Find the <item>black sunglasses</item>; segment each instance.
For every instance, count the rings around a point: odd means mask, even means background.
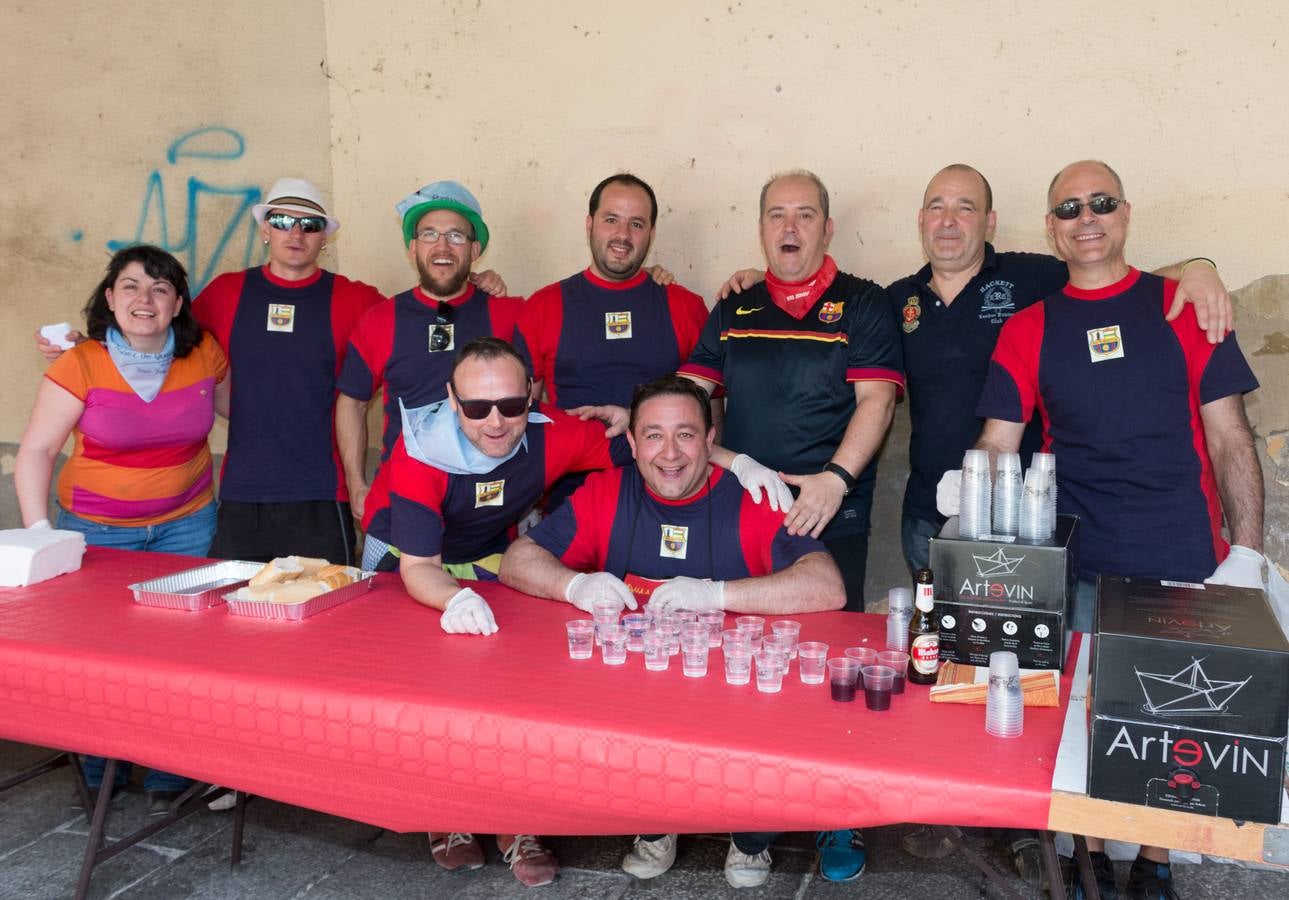
[[[1104,215],[1114,212],[1123,201],[1119,198],[1112,197],[1107,195],[1094,196],[1085,204],[1095,215]],[[1079,216],[1084,205],[1082,201],[1075,199],[1068,199],[1054,206],[1050,211],[1056,218],[1063,220],[1072,220]]]
[[[449,348],[452,341],[452,329],[448,327],[441,327],[447,325],[451,322],[454,311],[454,307],[446,301],[439,301],[436,317],[436,324],[431,327],[429,349],[433,352],[441,352]]]
[[[265,220],[274,230],[289,231],[298,224],[304,233],[319,233],[325,230],[327,223],[326,217],[309,215],[303,216],[297,216],[286,213],[274,212],[266,216]]]
[[[464,400],[458,397],[457,402],[458,409],[464,417],[473,420],[480,420],[488,417],[494,405],[504,418],[515,418],[525,414],[529,408],[529,396],[514,396],[490,400],[479,399],[475,400]]]

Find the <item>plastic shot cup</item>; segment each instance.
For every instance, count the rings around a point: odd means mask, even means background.
[[[622,665],[626,662],[627,646],[627,628],[619,623],[600,626],[602,642],[601,646],[602,660],[606,665]]]
[[[776,635],[783,635],[791,638],[791,658],[796,658],[797,654],[797,645],[802,627],[800,621],[790,620],[780,620],[772,623],[771,628],[772,633]]]
[[[878,663],[878,651],[872,648],[866,647],[853,647],[845,649],[844,656],[855,660],[859,663],[861,667],[875,665]]]
[[[758,639],[763,636],[765,628],[765,619],[760,616],[740,616],[735,619],[735,623],[737,630],[746,632],[752,635]]]
[[[660,631],[650,630],[644,634],[642,644],[645,663],[645,668],[650,671],[664,671],[668,669],[670,658],[667,635]]]
[[[816,642],[802,642],[797,645],[798,653],[798,670],[800,679],[803,684],[822,684],[825,677],[826,660],[829,647],[826,643]]]
[[[875,711],[886,711],[890,706],[895,674],[894,670],[887,666],[864,666],[863,674],[865,698],[867,709]]]
[[[736,644],[725,647],[723,651],[726,683],[732,685],[747,685],[751,677],[752,653],[743,645]]]
[[[796,647],[796,639],[788,635],[778,634],[767,634],[762,639],[762,650],[776,653],[782,656],[786,667],[794,654]]]
[[[853,702],[855,693],[856,685],[860,672],[860,665],[856,660],[845,657],[827,659],[827,667],[832,700],[839,702]]]
[[[764,649],[752,655],[756,665],[756,683],[758,691],[764,693],[777,693],[781,691],[783,678],[786,668],[786,658],[771,649]]]
[[[709,642],[709,647],[718,649],[722,644],[722,633],[725,617],[724,612],[719,610],[706,610],[698,614],[699,621],[705,624],[708,628],[710,633]]]
[[[909,653],[891,650],[878,652],[878,665],[889,667],[893,669],[895,673],[892,689],[892,694],[901,694],[905,692],[907,670],[909,661]]]
[[[604,626],[617,623],[622,607],[618,601],[612,600],[599,600],[592,604],[592,614],[596,629],[595,640],[597,645],[602,644],[602,635]]]
[[[567,621],[566,626],[569,654],[570,658],[579,660],[592,658],[594,645],[595,625],[593,621],[584,619]]]
[[[647,625],[646,615],[639,613],[630,613],[622,617],[621,622],[628,630],[627,650],[633,652],[641,652],[643,648],[643,640]]]
[[[696,678],[701,678],[706,676],[708,668],[709,644],[709,638],[705,629],[700,633],[685,633],[681,639],[682,670],[685,677]]]
[[[692,609],[683,607],[679,607],[672,610],[672,614],[676,616],[681,623],[698,622],[698,612]]]

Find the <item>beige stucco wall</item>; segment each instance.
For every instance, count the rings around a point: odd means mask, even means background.
[[[411,189],[439,177],[461,179],[479,195],[495,239],[484,260],[522,294],[584,266],[585,196],[602,175],[628,168],[654,183],[663,207],[654,256],[707,296],[733,268],[757,263],[755,200],[762,179],[776,168],[810,166],[830,184],[837,227],[834,253],[842,267],[886,282],[921,265],[913,214],[928,176],[947,161],[969,161],[992,177],[1000,220],[996,244],[1007,249],[1045,250],[1041,218],[1046,184],[1056,168],[1075,157],[1103,156],[1121,171],[1134,206],[1130,256],[1145,267],[1197,253],[1215,258],[1232,289],[1289,269],[1281,219],[1289,194],[1283,150],[1289,145],[1289,16],[1283,3],[1089,3],[1079,6],[1002,2],[940,4],[819,0],[802,8],[773,3],[662,0],[630,9],[582,0],[555,5],[487,0],[411,4],[244,2],[172,5],[101,3],[4,4],[0,18],[7,49],[0,57],[0,255],[5,275],[0,353],[0,441],[17,441],[41,367],[28,342],[38,324],[75,318],[115,239],[160,238],[158,208],[141,212],[153,172],[165,186],[169,243],[181,246],[192,221],[196,277],[247,263],[244,198],[288,170],[312,178],[333,196],[344,225],[326,263],[392,292],[412,283],[391,205]],[[1282,280],[1259,292],[1254,365],[1265,385],[1252,406],[1273,495],[1273,543],[1285,558],[1284,388],[1289,325]],[[904,469],[904,433],[897,430],[887,451],[876,525],[891,530]],[[194,220],[184,190],[191,178],[231,195],[201,194]]]

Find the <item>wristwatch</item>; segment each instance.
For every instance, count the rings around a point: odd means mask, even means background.
[[[845,495],[849,495],[853,491],[857,484],[857,480],[843,467],[831,461],[823,466],[823,471],[832,473],[841,479],[845,485]]]

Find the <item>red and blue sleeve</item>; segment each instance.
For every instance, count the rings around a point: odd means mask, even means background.
[[[337,385],[340,392],[350,397],[364,401],[370,400],[384,383],[386,370],[393,348],[395,320],[395,303],[390,298],[372,308],[362,317],[350,336],[348,348],[342,363]]]
[[[679,353],[679,358],[683,361],[688,360],[697,343],[708,318],[708,311],[701,297],[678,284],[673,284],[666,287],[670,316],[676,336]]]
[[[1193,304],[1187,303],[1181,314],[1170,323],[1185,356],[1190,384],[1198,393],[1198,403],[1202,405],[1235,394],[1243,394],[1257,389],[1259,384],[1240,349],[1234,332],[1228,334],[1222,342],[1215,345],[1208,342],[1206,332],[1199,327]],[[1164,283],[1164,311],[1172,307],[1178,283],[1167,278]]]
[[[860,306],[858,314],[851,317],[848,324],[848,343],[847,366],[845,380],[850,383],[866,381],[885,381],[895,385],[900,395],[904,389],[902,346],[896,320],[891,314],[891,302],[885,290],[874,284],[859,300]]]
[[[387,464],[390,471],[389,479],[391,526],[391,543],[402,552],[421,557],[431,557],[441,554],[444,531],[442,516],[442,506],[448,483],[448,476],[444,472],[413,459],[407,453],[400,438]]]
[[[740,544],[749,574],[753,577],[763,576],[788,568],[803,556],[816,552],[827,552],[825,545],[820,541],[807,535],[791,536],[783,525],[785,516],[783,512],[772,510],[767,503],[756,504],[745,491],[742,495],[739,513],[739,526]]]
[[[364,283],[355,281],[336,275],[333,284],[331,309],[333,338],[336,356],[336,375],[340,373],[351,335],[364,315],[386,299],[374,288]]]
[[[545,460],[544,487],[548,488],[565,475],[572,472],[591,471],[613,468],[616,464],[610,441],[604,434],[604,424],[596,419],[584,421],[548,404],[541,404],[540,411],[552,419],[552,423],[547,427]]]
[[[230,335],[245,280],[245,271],[222,274],[209,283],[193,301],[192,312],[202,328],[211,333],[227,355]]]
[[[558,282],[538,290],[524,303],[516,323],[513,342],[523,355],[530,361],[534,379],[543,382],[550,403],[556,403],[554,378],[555,358],[562,326],[562,291]]]
[[[1045,319],[1045,305],[1040,302],[1013,315],[1003,326],[990,362],[986,380],[976,412],[979,417],[1019,423],[1029,422],[1039,401],[1038,390],[1038,374]]]
[[[721,387],[724,387],[724,359],[725,343],[722,339],[722,311],[729,301],[718,301],[707,317],[699,335],[698,340],[685,363],[681,367],[678,373],[701,379]]]

